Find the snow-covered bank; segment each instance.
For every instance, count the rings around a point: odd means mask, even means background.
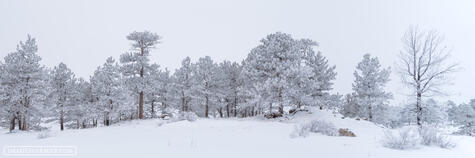
[[[55,146],[77,146],[77,157],[85,158],[104,157],[123,158],[130,157],[226,157],[231,158],[254,157],[262,157],[285,158],[291,157],[360,158],[372,157],[379,158],[418,158],[422,157],[459,158],[475,158],[475,138],[470,137],[452,136],[452,140],[458,145],[452,149],[443,149],[435,147],[425,147],[415,150],[402,151],[385,148],[381,145],[380,140],[383,134],[383,129],[369,122],[350,119],[342,119],[340,115],[335,115],[329,112],[316,110],[311,114],[300,114],[293,119],[286,121],[273,121],[254,119],[241,120],[237,119],[200,119],[194,122],[183,121],[166,124],[161,124],[161,120],[132,121],[108,127],[79,130],[68,130],[61,132],[55,130],[51,131],[51,138],[37,139],[38,132],[8,134],[3,128],[0,135],[0,146],[32,145]],[[316,134],[312,134],[308,137],[302,138],[291,138],[290,134],[296,124],[318,118],[331,122],[339,128],[350,128],[358,137],[333,137]]]

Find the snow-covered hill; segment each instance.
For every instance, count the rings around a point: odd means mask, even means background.
[[[458,144],[454,149],[443,149],[436,147],[423,147],[419,149],[403,151],[384,148],[380,142],[384,129],[369,122],[352,119],[343,119],[340,115],[325,111],[315,110],[310,114],[300,113],[292,119],[280,121],[273,120],[253,119],[200,119],[194,122],[182,121],[164,124],[162,120],[131,121],[107,127],[77,130],[67,130],[62,132],[55,130],[51,131],[51,136],[43,139],[38,138],[39,132],[17,133],[10,134],[3,128],[0,135],[0,146],[4,147],[9,146],[74,146],[78,153],[73,157],[87,158],[101,158],[105,157],[120,158],[138,157],[142,158],[155,157],[202,157],[212,158],[216,157],[237,158],[276,158],[305,157],[314,158],[318,157],[329,158],[364,158],[368,157],[381,158],[420,158],[424,157],[437,158],[475,158],[475,138],[470,137],[452,136],[451,140]],[[308,137],[291,138],[290,135],[297,124],[314,119],[322,119],[333,123],[339,128],[348,128],[355,133],[358,137],[334,137],[317,134],[312,134]]]

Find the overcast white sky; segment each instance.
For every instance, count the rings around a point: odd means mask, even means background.
[[[354,69],[364,53],[369,53],[380,58],[384,66],[394,67],[401,45],[401,37],[410,25],[417,25],[424,30],[436,29],[445,35],[447,46],[453,49],[452,54],[453,59],[458,62],[463,69],[456,74],[454,84],[446,89],[451,96],[441,100],[452,99],[460,103],[475,97],[475,54],[475,2],[468,0],[464,1],[408,0],[330,0],[326,1],[320,0],[305,1],[295,0],[172,0],[168,1],[156,0],[132,0],[128,1],[112,0],[83,0],[79,1],[59,0],[0,0],[0,58],[13,51],[18,42],[25,39],[28,33],[37,38],[39,47],[39,53],[43,59],[42,63],[51,67],[61,62],[66,63],[78,76],[88,78],[98,66],[103,64],[108,56],[117,58],[131,47],[124,36],[133,31],[149,30],[163,36],[163,42],[152,53],[152,61],[173,70],[178,67],[183,57],[190,56],[194,60],[207,54],[217,61],[227,60],[240,61],[244,59],[252,48],[258,45],[260,39],[273,32],[280,31],[292,34],[296,38],[309,38],[321,43],[317,49],[322,51],[332,64],[336,65],[338,74],[334,92],[346,93],[350,92]],[[395,94],[397,101],[405,100],[403,93],[406,88],[401,85],[398,74],[394,73],[387,89]]]

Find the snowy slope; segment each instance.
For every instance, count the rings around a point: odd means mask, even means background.
[[[194,122],[183,121],[166,124],[162,124],[162,120],[131,121],[108,127],[80,130],[52,131],[53,137],[38,140],[36,132],[7,134],[6,130],[2,130],[0,136],[0,146],[22,145],[77,146],[77,157],[86,158],[98,158],[107,157],[118,158],[139,157],[143,158],[152,157],[225,157],[229,158],[258,157],[286,158],[293,157],[357,158],[373,157],[378,158],[419,158],[424,157],[439,158],[475,158],[475,138],[453,136],[452,138],[458,145],[453,149],[443,149],[435,147],[425,147],[415,150],[403,151],[384,148],[379,142],[384,129],[368,122],[351,119],[341,119],[341,115],[336,115],[326,111],[315,110],[310,114],[300,114],[293,119],[284,121],[274,121],[255,119],[201,119]],[[295,124],[317,118],[330,121],[340,128],[348,128],[356,133],[357,137],[353,138],[347,137],[333,137],[314,134],[305,138],[291,138],[290,134],[294,128]]]

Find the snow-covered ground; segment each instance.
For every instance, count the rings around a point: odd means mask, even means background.
[[[328,158],[364,158],[368,157],[381,158],[475,158],[475,138],[471,137],[451,136],[452,141],[458,144],[454,149],[443,149],[436,147],[422,147],[418,149],[402,151],[384,148],[380,142],[384,129],[366,121],[359,121],[352,119],[342,119],[340,115],[335,115],[330,112],[317,110],[309,114],[301,114],[293,119],[285,121],[273,121],[257,119],[200,119],[194,122],[182,121],[164,124],[162,120],[150,120],[126,122],[109,127],[77,130],[68,130],[61,132],[54,129],[51,133],[51,137],[40,139],[38,137],[39,132],[16,133],[10,134],[3,128],[0,132],[0,146],[75,146],[78,154],[73,157],[90,158],[100,158],[107,157],[116,158],[179,157],[203,157],[249,158],[253,157],[270,158],[306,157],[313,158],[319,157]],[[317,134],[312,134],[308,137],[291,138],[290,136],[296,124],[314,119],[323,119],[333,123],[339,128],[350,128],[358,137],[334,137]]]

